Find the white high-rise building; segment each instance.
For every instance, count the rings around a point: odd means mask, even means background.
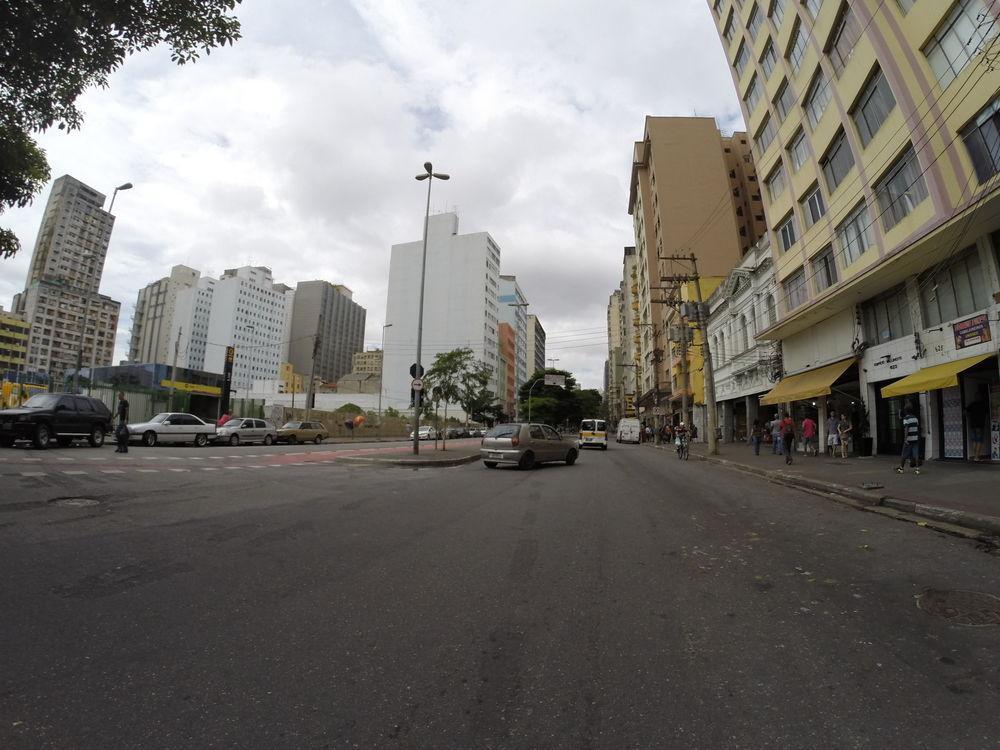
[[[478,359],[493,368],[492,390],[496,393],[498,385],[496,375],[499,362],[499,344],[497,330],[499,319],[498,299],[500,292],[500,248],[487,232],[458,235],[458,216],[454,213],[443,213],[429,218],[423,319],[422,362],[425,370],[430,368],[437,354],[462,347],[469,347]],[[383,361],[383,384],[385,404],[405,410],[410,402],[410,366],[415,363],[421,266],[422,240],[392,246],[385,322],[393,324],[385,330],[385,349]]]
[[[515,393],[518,393],[528,377],[528,325],[527,300],[516,281],[516,277],[512,275],[501,275],[499,282],[500,291],[498,296],[500,321],[507,323],[512,327],[515,333]]]
[[[196,370],[205,370],[205,358],[208,341],[208,329],[216,279],[209,277],[200,277],[196,286],[181,289],[176,296],[175,308],[169,340],[178,343],[178,366]],[[173,362],[173,351],[171,350],[165,362]]]
[[[111,365],[121,304],[98,292],[115,217],[103,209],[106,196],[69,175],[64,175],[53,183],[36,240],[24,292],[14,296],[13,308],[30,326],[27,359],[27,370],[46,373],[58,383],[69,369],[75,369],[78,355],[83,367]]]

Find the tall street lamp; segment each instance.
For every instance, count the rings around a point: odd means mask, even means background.
[[[112,212],[117,192],[131,189],[135,186],[130,182],[128,182],[116,187],[114,190],[111,202],[109,206],[108,213]]]
[[[446,180],[451,179],[448,174],[433,172],[432,162],[424,162],[425,172],[414,177],[417,181],[427,180],[428,184],[422,252],[418,315],[415,375],[416,379],[422,377],[423,372],[421,360],[422,336],[422,324],[424,304],[424,294],[430,199],[433,179]],[[422,401],[422,391],[414,391],[414,417],[413,450],[414,455],[419,454],[419,429],[420,409]]]
[[[392,327],[393,323],[385,323],[382,328],[382,342],[381,346],[382,352],[382,358],[379,370],[379,390],[378,409],[377,440],[381,439],[382,402],[383,388],[383,378],[385,359],[385,332],[388,327]]]

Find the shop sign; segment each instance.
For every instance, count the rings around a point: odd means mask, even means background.
[[[988,314],[982,314],[952,324],[956,350],[959,349],[991,341],[989,318]]]
[[[900,355],[887,354],[881,357],[872,363],[872,367],[877,368],[887,367],[890,370],[895,370],[897,369],[902,358]]]

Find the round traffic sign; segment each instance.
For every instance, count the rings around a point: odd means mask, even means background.
[[[415,391],[421,391],[423,388],[423,383],[421,379],[415,378],[411,383],[411,389]]]

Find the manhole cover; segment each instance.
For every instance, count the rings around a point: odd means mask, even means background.
[[[87,497],[68,497],[64,498],[58,498],[53,501],[54,504],[65,507],[85,507],[98,505],[99,501],[95,499]]]
[[[926,589],[917,599],[917,606],[926,613],[944,619],[953,624],[978,627],[1000,625],[1000,598],[990,594],[970,591]]]

